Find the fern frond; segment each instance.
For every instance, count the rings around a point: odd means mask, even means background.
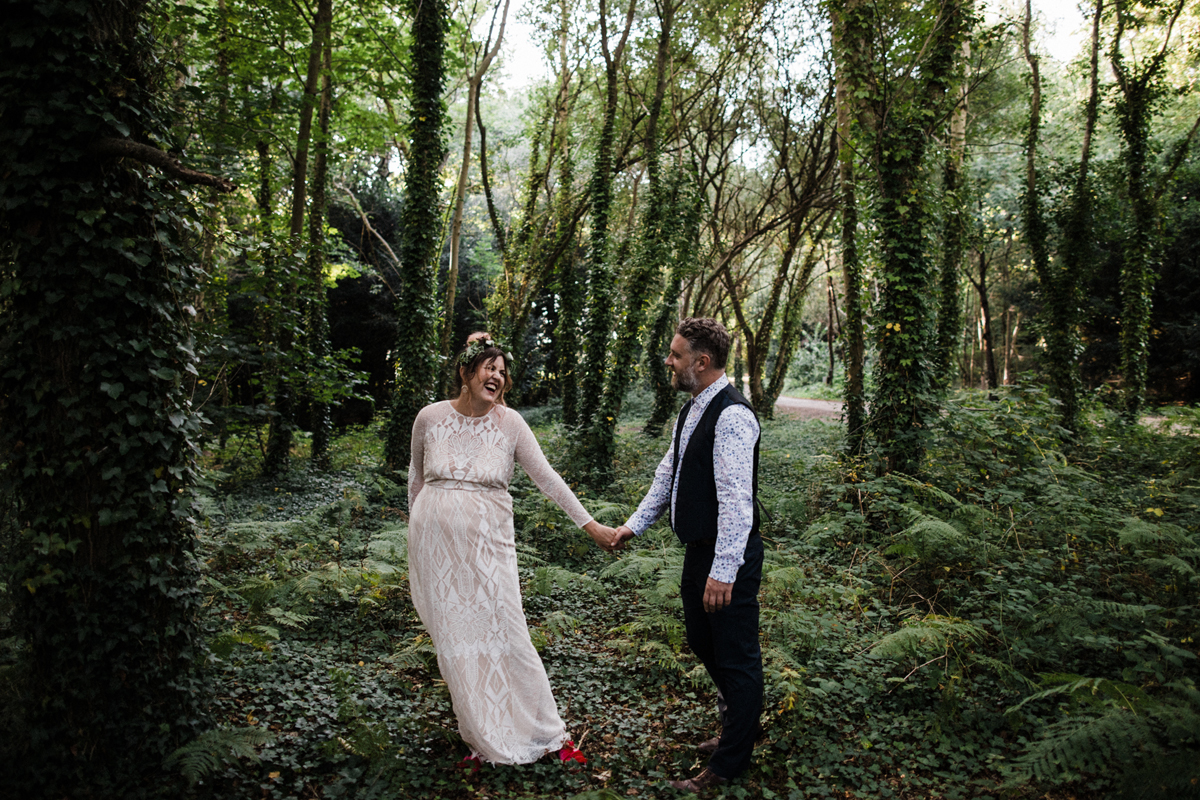
[[[578,618],[568,614],[560,610],[556,610],[547,615],[547,616],[540,625],[555,636],[562,636],[569,632],[577,630],[582,626],[582,621]]]
[[[170,770],[177,767],[185,779],[191,785],[214,773],[229,761],[244,758],[255,764],[260,763],[256,749],[276,739],[272,732],[259,728],[214,728],[200,734],[197,738],[177,749],[167,756],[163,763],[164,768]]]
[[[1028,703],[1057,696],[1064,696],[1078,705],[1105,706],[1136,712],[1148,706],[1149,699],[1143,690],[1133,685],[1101,678],[1093,678],[1067,673],[1045,673],[1040,675],[1041,685],[1048,687],[1041,691],[1034,693],[1006,711],[1006,714],[1017,711]]]
[[[1048,727],[1042,738],[1032,744],[1013,764],[1017,773],[1028,778],[1056,782],[1074,779],[1085,773],[1099,773],[1111,768],[1113,762],[1128,763],[1136,758],[1144,745],[1153,741],[1153,731],[1149,730],[1147,718],[1122,709],[1112,709],[1100,716],[1083,715],[1066,717]]]
[[[946,652],[958,642],[975,643],[983,640],[987,633],[977,625],[962,619],[937,615],[929,615],[921,619],[906,621],[900,629],[885,636],[869,652],[874,657],[901,660],[914,657],[923,657]]]
[[[423,633],[416,636],[409,644],[399,648],[390,656],[383,660],[394,664],[401,669],[408,669],[421,672],[426,672],[432,675],[440,675],[437,665],[436,650],[430,637]]]

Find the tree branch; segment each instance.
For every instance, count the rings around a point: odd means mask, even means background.
[[[209,186],[224,192],[233,192],[237,186],[229,180],[185,167],[172,155],[155,147],[126,138],[116,138],[106,137],[95,142],[87,149],[91,152],[102,157],[113,158],[129,158],[158,168],[162,171],[186,183]]]

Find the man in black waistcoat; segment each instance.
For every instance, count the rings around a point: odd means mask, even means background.
[[[672,787],[695,793],[731,780],[747,769],[759,730],[763,689],[758,598],[764,554],[756,505],[759,423],[749,403],[724,375],[731,337],[717,320],[689,318],[679,323],[665,363],[672,371],[672,385],[693,395],[676,420],[671,446],[657,469],[652,485],[636,512],[619,530],[619,547],[645,530],[668,511],[672,528],[686,548],[681,587],[687,642],[702,662],[716,685],[722,727],[721,736],[699,744],[698,749],[711,757],[705,769],[693,778],[669,781]]]

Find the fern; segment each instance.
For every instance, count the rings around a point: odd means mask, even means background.
[[[1195,755],[1200,736],[1200,694],[1190,680],[1167,684],[1165,694],[1153,697],[1140,688],[1121,683],[1066,674],[1043,675],[1043,682],[1051,685],[1008,710],[1011,714],[1033,700],[1062,696],[1076,711],[1057,720],[1013,762],[1011,785],[1018,785],[1033,778],[1050,782],[1066,782],[1090,774],[1113,773],[1114,762],[1120,777],[1113,796],[1124,798],[1171,798],[1200,796],[1200,764]]]
[[[245,758],[254,764],[260,763],[256,749],[275,740],[275,735],[269,731],[252,727],[248,728],[214,728],[204,732],[191,742],[177,749],[167,756],[163,764],[164,768],[170,770],[177,768],[190,785],[194,785],[232,761]]]
[[[615,577],[625,582],[638,585],[645,598],[655,605],[675,608],[680,606],[679,587],[683,569],[684,551],[680,546],[665,546],[658,550],[638,550],[620,559],[602,571],[601,578]]]
[[[593,593],[599,592],[602,588],[597,581],[589,576],[554,565],[546,564],[536,568],[533,577],[529,583],[529,591],[538,596],[548,596],[552,593],[555,586],[566,589],[572,586],[577,586]]]
[[[899,630],[885,636],[869,652],[873,657],[899,660],[928,657],[933,655],[950,653],[960,643],[974,644],[983,640],[987,633],[978,626],[961,619],[932,614],[918,620],[907,620]]]
[[[973,512],[964,513],[952,518],[958,525],[930,515],[918,507],[906,505],[902,509],[910,521],[909,526],[893,537],[893,543],[885,552],[914,558],[930,566],[937,566],[943,562],[964,559],[973,561],[980,556],[988,560],[998,557],[1002,551],[991,543],[972,535],[960,528],[963,519],[978,516]]]
[[[409,644],[399,648],[390,656],[383,659],[394,664],[401,669],[407,669],[427,673],[431,675],[440,675],[437,665],[436,649],[427,633],[420,633]]]

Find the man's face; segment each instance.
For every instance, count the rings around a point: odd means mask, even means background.
[[[697,358],[686,339],[680,335],[676,334],[670,344],[670,349],[665,363],[672,372],[672,386],[677,390],[694,392],[700,383],[696,372],[696,364]]]

